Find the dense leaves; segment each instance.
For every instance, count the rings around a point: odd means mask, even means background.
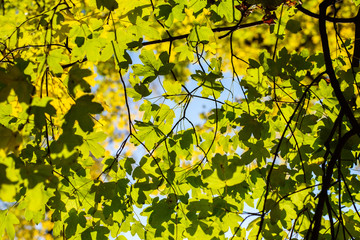
[[[148,239],[357,239],[360,231],[359,194],[360,119],[359,74],[360,44],[360,1],[310,0],[306,1],[286,0],[170,0],[57,0],[25,1],[1,1],[0,67],[0,235],[5,238],[122,239],[137,238]]]

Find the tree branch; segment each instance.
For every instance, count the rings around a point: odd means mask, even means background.
[[[336,163],[336,160],[340,157],[341,153],[342,150],[345,144],[349,139],[351,137],[357,133],[355,129],[351,129],[351,130],[344,134],[344,136],[340,138],[337,145],[333,155],[332,155],[331,159],[328,164],[324,178],[322,188],[320,193],[318,202],[313,219],[315,221],[311,236],[311,240],[318,240],[319,233],[321,225],[322,216],[324,204],[326,200],[327,196],[327,192],[331,184],[331,180],[333,172],[334,167]]]
[[[354,50],[352,62],[352,66],[355,67],[359,67],[360,55],[360,9],[359,9],[356,17],[356,21],[354,21],[355,25],[355,35],[354,46]]]
[[[237,25],[229,27],[221,27],[212,29],[213,32],[217,32],[230,31],[232,32],[236,30],[246,28],[261,25],[265,23],[262,21],[257,21],[255,22],[245,24]],[[183,39],[188,37],[190,33],[186,34],[185,34],[177,36],[166,38],[158,40],[151,41],[142,43],[142,46],[152,45],[155,44],[173,41],[176,40]]]
[[[357,19],[357,15],[356,17],[348,18],[337,18],[326,16],[325,15],[325,20],[330,22],[337,23],[356,23]],[[306,15],[311,17],[313,18],[320,19],[320,15],[312,12],[306,9],[300,4],[296,6],[297,9]]]
[[[267,176],[266,183],[266,189],[264,197],[264,201],[263,208],[261,214],[261,218],[259,226],[259,229],[257,234],[256,239],[259,239],[260,235],[263,225],[266,213],[265,210],[268,194],[269,194],[270,180],[273,169],[280,150],[280,147],[284,138],[288,128],[289,128],[292,121],[303,100],[304,100],[307,93],[315,82],[319,81],[324,72],[320,74],[319,74],[305,90],[297,105],[296,106],[294,111],[287,122],[286,125],[285,129],[284,129],[281,137],[275,151],[273,160]]]
[[[319,28],[323,49],[325,65],[326,67],[326,71],[329,76],[331,85],[334,91],[335,95],[338,100],[341,107],[344,111],[345,116],[347,117],[356,133],[360,136],[360,127],[356,119],[341,90],[340,85],[338,81],[332,64],[332,60],[330,55],[330,51],[327,33],[326,28],[326,11],[328,7],[332,4],[332,0],[324,0],[320,5],[320,9]]]

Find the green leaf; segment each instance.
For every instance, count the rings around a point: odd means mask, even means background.
[[[29,103],[34,89],[33,85],[29,82],[29,76],[25,75],[23,71],[29,63],[24,61],[19,60],[16,65],[9,65],[7,69],[0,68],[0,102],[6,101],[12,89],[17,96],[20,102]]]
[[[301,25],[299,21],[293,19],[289,19],[289,20],[286,25],[286,29],[293,33],[296,33],[302,30]]]
[[[144,239],[145,234],[145,230],[143,225],[139,222],[137,222],[131,226],[131,235],[134,236],[135,236],[136,233],[140,239]]]
[[[134,90],[141,95],[141,98],[148,96],[152,93],[151,92],[148,87],[148,86],[142,83],[138,84],[134,86]],[[137,99],[136,97],[133,98]]]
[[[184,4],[182,3],[176,3],[176,5],[164,4],[159,4],[158,7],[155,12],[157,19],[164,21],[166,27],[170,28],[174,21],[176,19],[180,21],[183,21],[186,15],[184,11]]]
[[[167,27],[169,27],[172,25],[174,17],[172,13],[172,8],[173,8],[170,4],[166,3],[164,4],[159,4],[157,7],[156,12],[155,10],[155,15],[158,20],[164,20]]]
[[[233,22],[233,15],[234,11],[233,2],[230,0],[222,0],[224,1],[220,1],[218,6],[217,13],[218,13],[220,17],[225,17],[228,22]]]
[[[43,187],[42,184],[38,184],[37,186],[32,189],[27,191],[27,195],[26,197],[28,200],[28,205],[27,210],[34,212],[37,212],[44,208],[46,203],[48,199],[48,196],[44,195]]]
[[[149,23],[149,21],[145,21],[140,17],[138,16],[136,20],[136,24],[135,27],[138,33],[138,35],[147,37],[148,38],[156,39],[160,39],[160,35],[161,36],[158,30]]]
[[[110,55],[114,54],[114,58],[116,65],[117,69],[119,67],[123,69],[127,69],[128,68],[128,64],[131,64],[131,59],[129,55],[127,54],[126,49],[126,44],[123,42],[119,42],[111,41],[111,45],[112,51],[109,50],[111,49],[107,49],[108,47],[107,45],[103,51],[105,51],[106,49],[107,55],[106,57],[110,57]],[[99,59],[103,61],[103,58],[101,58]]]
[[[174,204],[165,199],[163,199],[158,202],[156,198],[153,202],[152,207],[152,212],[148,220],[150,225],[154,227],[159,227],[162,223],[170,220],[171,218],[172,213],[174,213]]]
[[[76,100],[75,104],[71,108],[65,116],[65,122],[63,126],[65,128],[72,128],[74,125],[76,120],[78,122],[81,129],[85,132],[91,131],[93,130],[93,126],[95,125],[92,118],[90,114],[98,114],[102,112],[103,111],[103,107],[98,103],[91,101],[95,97],[91,95],[84,95],[82,96]]]
[[[4,164],[0,163],[0,190],[3,184],[12,184],[17,183],[12,181],[7,177],[6,171],[6,168],[8,168],[8,166]]]
[[[61,65],[61,63],[66,63],[70,60],[69,59],[67,56],[63,54],[63,50],[61,49],[56,49],[50,51],[49,55],[44,57],[47,60],[45,60],[49,66],[50,70],[55,74],[59,74],[63,73],[63,69]]]
[[[98,159],[104,156],[105,151],[104,147],[99,143],[103,142],[106,139],[107,135],[103,132],[80,133],[82,132],[79,128],[79,133],[83,138],[83,143],[81,146],[81,151],[86,157],[90,153],[97,159]]]
[[[4,232],[5,230],[11,240],[15,238],[15,231],[14,224],[19,224],[20,222],[16,216],[12,213],[7,211],[8,210],[0,210],[0,236],[4,236]]]
[[[245,114],[242,114],[239,120],[240,125],[243,126],[243,127],[239,133],[239,137],[242,139],[248,139],[252,137],[255,137],[256,139],[260,139],[261,135],[261,131],[263,127],[263,125],[260,121],[259,123],[256,118],[252,116],[247,113],[243,113]]]
[[[193,50],[186,45],[181,45],[179,46],[174,48],[174,52],[177,52],[179,56],[178,59],[178,61],[185,61],[187,60],[192,61],[194,58],[194,54]]]
[[[188,130],[184,132],[183,132],[181,137],[180,144],[181,148],[184,149],[189,149],[192,145],[194,142],[193,136],[193,132],[192,130]]]
[[[143,65],[139,64],[136,64],[132,66],[132,70],[133,69],[135,75],[142,76],[145,78],[143,79],[147,81],[145,82],[151,82],[155,79],[157,75],[156,75],[155,71],[152,66]]]
[[[140,55],[139,57],[143,64],[150,67],[151,68],[155,70],[159,70],[160,66],[161,66],[161,62],[157,60],[152,50],[143,50]]]
[[[84,45],[84,49],[86,52],[86,56],[88,60],[92,62],[96,62],[100,60],[100,52],[102,45],[99,40],[100,39],[93,38],[95,39],[88,39],[86,40]]]
[[[66,149],[69,151],[75,150],[73,149],[77,146],[78,146],[82,145],[83,141],[83,137],[79,135],[75,134],[76,129],[70,129],[72,130],[67,130],[63,132],[60,136],[58,140],[51,143],[50,148],[52,149],[52,153],[64,153],[64,146],[66,146]]]
[[[11,105],[7,104],[3,102],[1,103],[0,104],[0,124],[1,124],[8,128],[10,127],[10,123],[13,119],[12,114],[11,116],[12,110],[12,109]]]
[[[207,43],[210,41],[210,37],[214,35],[213,30],[212,32],[211,28],[204,26],[195,25],[191,31],[187,39],[191,46],[194,47],[200,42],[201,43]]]
[[[220,189],[225,187],[226,185],[226,183],[223,178],[219,178],[219,174],[221,177],[222,173],[223,172],[218,172],[218,170],[214,170],[216,171],[214,172],[210,170],[205,170],[202,172],[203,178],[203,182],[208,184],[208,187],[214,189]]]
[[[67,224],[65,230],[66,237],[68,238],[76,234],[77,230],[77,226],[79,225],[84,228],[86,226],[86,222],[85,213],[83,212],[78,213],[75,209],[71,209],[69,212],[69,216],[64,222]]]
[[[29,109],[30,109],[30,114],[34,114],[34,119],[35,125],[37,128],[42,129],[42,127],[46,125],[47,118],[46,114],[50,116],[54,116],[56,113],[56,109],[49,103],[53,100],[52,99],[48,97],[43,97],[45,98],[34,98],[32,105]]]
[[[22,138],[20,134],[18,132],[14,132],[8,128],[0,124],[0,137],[1,135],[0,142],[0,149],[4,149],[6,151],[15,151],[19,148],[21,141],[22,143]]]
[[[182,89],[181,83],[178,82],[171,79],[165,79],[163,83],[163,86],[165,90],[167,95],[176,95],[181,93],[181,87]]]
[[[25,209],[25,213],[24,215],[25,219],[29,221],[31,220],[35,222],[36,224],[41,222],[44,218],[45,210],[46,205],[48,201],[53,194],[55,190],[49,188],[45,188],[44,183],[44,177],[39,175],[43,174],[35,171],[34,174],[38,179],[43,178],[42,182],[40,182],[34,187],[29,184],[32,188],[27,190],[26,195],[22,202],[20,202],[19,207],[19,209]],[[38,170],[42,170],[40,167]],[[47,173],[45,172],[44,176]]]
[[[118,8],[118,4],[116,0],[96,0],[96,4],[98,9],[102,9],[103,7],[109,10],[109,11],[113,11]]]
[[[69,92],[73,97],[75,97],[75,93],[76,91],[81,90],[84,92],[88,93],[92,90],[91,89],[89,84],[84,78],[92,75],[92,72],[88,69],[81,69],[76,63],[70,70],[68,74],[67,84]]]
[[[145,146],[150,149],[154,146],[155,143],[159,141],[159,140],[162,135],[161,131],[159,131],[158,127],[149,122],[142,122],[138,121],[137,123],[136,121],[135,128],[137,129],[137,133],[136,135],[138,139],[142,142],[144,142]],[[137,145],[141,144],[137,140],[132,138],[132,142]]]

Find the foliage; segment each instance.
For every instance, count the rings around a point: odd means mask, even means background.
[[[25,0],[21,1],[1,1],[0,62],[0,217],[0,235],[11,239],[38,237],[72,239],[123,239],[131,235],[143,239],[355,239],[360,229],[359,192],[360,99],[359,95],[360,23],[359,1],[311,0],[306,1],[284,0],[271,1],[206,0]]]

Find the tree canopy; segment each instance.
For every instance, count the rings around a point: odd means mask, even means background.
[[[33,0],[13,1],[1,0],[0,6],[0,236],[11,239],[33,239],[39,237],[47,239],[125,239],[131,236],[146,239],[358,239],[360,228],[360,167],[360,88],[360,21],[359,0],[303,0],[124,0]]]

